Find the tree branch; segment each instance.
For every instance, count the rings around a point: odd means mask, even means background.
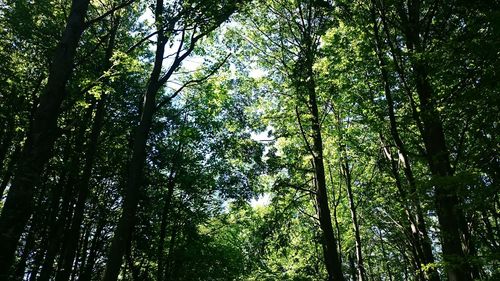
[[[205,76],[198,79],[194,79],[190,80],[185,83],[171,95],[168,97],[164,99],[157,105],[155,110],[158,110],[173,99],[174,98],[185,88],[191,85],[201,83],[205,81],[215,74],[226,62],[231,55],[232,54],[228,54],[218,66],[217,66],[213,69],[206,75]]]
[[[137,0],[128,0],[124,2],[123,2],[117,6],[116,6],[110,10],[99,16],[86,22],[85,25],[85,29],[92,25],[93,24],[103,19],[116,11],[129,5],[136,1]]]

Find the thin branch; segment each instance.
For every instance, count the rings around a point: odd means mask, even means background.
[[[125,2],[123,2],[117,6],[116,6],[110,10],[99,16],[86,22],[85,24],[85,28],[87,28],[93,24],[103,19],[116,11],[129,5],[136,1],[137,0],[129,0]]]
[[[127,54],[131,52],[136,48],[146,41],[150,38],[159,33],[159,30],[154,31],[156,32],[151,33],[148,35],[139,40],[139,41],[130,47],[124,52],[127,53]]]
[[[302,214],[308,217],[313,220],[313,221],[317,223],[318,221],[319,223],[319,218],[316,217],[316,216],[309,214],[304,210],[299,207],[299,208],[296,209]]]
[[[185,88],[191,85],[201,83],[205,81],[215,74],[226,62],[231,55],[232,54],[228,54],[220,64],[213,69],[206,75],[205,76],[198,79],[196,79],[190,80],[185,83],[171,95],[163,100],[156,106],[156,110],[158,110],[162,107],[168,103],[174,98]]]
[[[301,186],[299,185],[290,185],[292,184],[288,185],[296,190],[303,191],[310,194],[316,195],[316,192],[312,190],[305,188],[302,186],[307,186],[308,184],[312,179],[311,179]]]

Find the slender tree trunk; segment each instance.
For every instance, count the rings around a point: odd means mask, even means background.
[[[90,248],[88,256],[83,254],[82,259],[86,259],[83,267],[82,265],[81,273],[78,279],[80,281],[90,281],[92,276],[93,269],[98,257],[98,253],[100,248],[103,243],[101,236],[105,226],[105,220],[102,216],[98,221],[94,235],[92,239]],[[75,274],[77,273],[72,273]]]
[[[27,260],[35,245],[35,240],[36,236],[35,234],[36,228],[34,224],[32,223],[25,241],[26,241],[21,255],[19,260],[15,266],[15,270],[13,275],[12,278],[13,281],[22,281],[24,278]]]
[[[78,183],[78,195],[74,213],[69,231],[65,236],[63,244],[64,249],[61,267],[56,276],[56,281],[64,281],[69,280],[70,274],[77,250],[78,244],[78,239],[80,236],[81,225],[84,217],[85,205],[90,190],[90,181],[97,151],[99,138],[103,125],[106,107],[107,95],[103,94],[100,100],[97,101],[94,120],[86,150],[85,157],[85,162],[82,175]],[[111,28],[111,30],[105,56],[105,64],[104,69],[109,69],[111,65],[111,58],[113,53],[119,21],[116,21]]]
[[[67,279],[72,280],[76,278],[76,276],[82,273],[86,266],[87,260],[88,255],[89,257],[89,247],[91,247],[91,240],[90,238],[92,234],[92,231],[90,227],[88,227],[88,230],[83,233],[79,235],[79,240],[82,242],[77,245],[81,245],[81,251],[76,250],[75,253],[76,258],[74,258],[74,265],[70,269],[72,268],[71,273]],[[78,271],[77,268],[77,264],[78,266]]]
[[[359,226],[352,188],[351,172],[348,161],[346,155],[341,158],[343,158],[343,171],[348,197],[351,216],[355,238],[356,258],[357,265],[356,263],[358,281],[366,281],[366,274],[364,266],[363,257],[362,253],[361,240]],[[343,144],[344,154],[346,154],[345,148]]]
[[[342,195],[342,184],[340,181],[338,188],[338,196],[336,196],[335,192],[335,188],[332,188],[333,210],[333,217],[335,228],[336,233],[339,238],[339,240],[337,244],[338,253],[339,257],[339,262],[342,263],[342,247],[340,239],[341,235],[340,224],[338,220],[338,214],[337,216],[338,207],[340,203]],[[330,181],[333,185],[334,181],[331,169],[331,168],[328,164],[328,169]],[[314,168],[314,163],[313,166]]]
[[[297,107],[297,117],[304,141],[312,157],[314,172],[315,196],[320,227],[322,232],[322,240],[325,264],[328,274],[328,281],[344,281],[341,262],[337,246],[337,242],[333,228],[326,183],[326,179],[323,155],[323,145],[320,116],[318,106],[316,92],[316,87],[313,68],[316,50],[317,46],[308,30],[304,30],[301,41],[299,44],[303,46],[298,59],[295,63],[293,77],[296,90],[298,95],[304,95],[311,118],[310,121],[310,135],[312,139],[312,144],[309,143],[309,137],[305,133],[301,121],[300,114]]]
[[[174,253],[176,241],[177,241],[179,228],[182,226],[178,223],[174,223],[172,230],[170,239],[169,244],[169,248],[166,261],[165,260],[165,265],[164,280],[170,280],[173,276],[172,269],[174,261],[173,260]]]
[[[387,158],[390,162],[390,169],[395,182],[403,209],[408,221],[408,225],[404,224],[404,232],[410,244],[410,248],[412,256],[412,264],[415,271],[418,275],[419,280],[426,280],[422,266],[424,262],[424,256],[422,250],[422,245],[418,228],[411,210],[411,205],[409,202],[407,193],[403,186],[396,164],[395,158],[392,154],[381,135],[384,152]]]
[[[53,187],[54,190],[52,199],[53,203],[47,242],[47,250],[39,277],[36,281],[47,281],[54,275],[54,261],[59,253],[61,248],[62,237],[68,221],[70,219],[72,206],[71,202],[73,197],[75,183],[78,176],[80,164],[80,152],[82,151],[85,132],[88,124],[90,120],[95,103],[87,109],[82,121],[82,126],[78,129],[78,133],[74,137],[75,144],[72,147],[70,138],[68,138],[68,146],[67,148],[69,156],[67,161],[63,161],[69,165],[68,174],[65,180]],[[58,203],[62,199],[61,204]]]
[[[106,265],[106,269],[103,281],[116,281],[121,267],[125,251],[129,243],[135,222],[136,213],[139,201],[140,193],[140,186],[142,181],[144,165],[146,158],[146,145],[152,120],[155,101],[155,96],[159,86],[151,80],[146,94],[140,123],[135,132],[133,152],[129,165],[129,171],[127,179],[126,189],[123,201],[123,210],[113,237],[110,250],[108,256],[108,260]]]
[[[393,281],[394,280],[392,271],[388,263],[389,263],[389,259],[388,258],[382,233],[380,229],[378,229],[378,234],[380,241],[381,248],[384,260],[384,264],[385,268],[384,269],[388,275],[389,279],[389,281]]]
[[[373,24],[377,55],[379,61],[382,79],[384,86],[384,93],[387,101],[391,135],[403,160],[403,170],[408,182],[409,190],[409,195],[406,191],[402,195],[404,201],[409,201],[415,214],[406,207],[405,208],[408,218],[410,222],[413,239],[413,243],[417,249],[416,254],[418,254],[417,260],[422,260],[417,265],[419,272],[425,274],[425,280],[438,281],[440,280],[438,272],[433,267],[424,272],[421,268],[421,263],[426,265],[434,263],[434,257],[432,252],[432,248],[425,221],[418,193],[414,176],[411,168],[407,150],[399,134],[394,106],[387,68],[387,64],[382,49],[382,43],[380,37],[378,25],[375,15],[375,5],[374,3],[372,9]],[[397,173],[396,169],[393,173]]]
[[[156,0],[155,17],[158,32],[154,66],[149,79],[147,90],[144,97],[139,124],[135,130],[133,140],[132,158],[129,163],[129,169],[123,201],[122,213],[116,228],[114,234],[109,252],[103,281],[116,281],[123,261],[123,256],[130,241],[135,222],[136,212],[138,206],[140,194],[140,188],[142,183],[145,163],[147,154],[146,151],[146,146],[156,104],[156,95],[161,86],[159,82],[162,69],[166,40],[164,33],[162,24],[163,20],[163,0]]]
[[[64,169],[61,173],[58,182],[52,186],[50,188],[48,192],[48,210],[47,218],[43,220],[45,225],[43,226],[47,229],[45,237],[43,237],[42,242],[38,250],[44,253],[43,260],[41,264],[40,275],[36,280],[39,281],[48,280],[52,272],[53,261],[57,253],[59,242],[59,238],[61,231],[61,226],[59,223],[60,215],[58,219],[60,209],[62,209],[60,201],[64,190],[66,186],[65,183],[68,177],[68,170]],[[70,136],[69,136],[63,151],[62,163],[66,163],[70,162],[71,155],[73,152],[71,145]]]
[[[134,222],[139,201],[140,190],[143,178],[145,161],[147,156],[146,147],[154,114],[156,110],[156,96],[159,90],[168,80],[177,69],[181,63],[194,49],[196,42],[205,36],[216,28],[234,12],[235,6],[221,14],[214,24],[205,28],[197,34],[193,34],[190,39],[185,38],[186,30],[182,31],[182,45],[189,45],[183,52],[179,49],[168,71],[162,75],[162,67],[165,51],[165,47],[169,38],[166,37],[165,31],[174,28],[176,23],[184,13],[184,11],[173,17],[166,19],[164,17],[164,4],[163,0],[157,0],[155,7],[155,20],[157,32],[156,34],[157,38],[155,57],[153,68],[148,81],[148,85],[144,96],[139,124],[134,131],[132,154],[131,160],[129,162],[129,172],[127,178],[121,216],[114,234],[109,252],[103,281],[116,281],[123,261],[123,256],[129,243],[135,222]],[[161,102],[170,101],[175,95]],[[198,26],[191,31],[196,32]]]
[[[356,277],[357,275],[357,268],[355,264],[354,255],[351,253],[350,252],[348,257],[349,259],[349,264],[351,276],[351,280],[354,281],[358,280],[357,279]]]
[[[165,271],[165,261],[164,254],[165,242],[167,226],[167,220],[173,194],[175,184],[174,179],[174,173],[172,170],[167,183],[167,193],[164,200],[164,205],[162,213],[162,217],[160,226],[159,243],[157,253],[157,261],[158,265],[157,272],[157,280],[163,280],[163,276]]]
[[[3,166],[6,161],[9,149],[12,145],[12,141],[14,138],[14,131],[13,120],[8,120],[6,126],[5,132],[1,132],[3,133],[3,138],[0,134],[0,140],[1,138],[0,145],[0,171],[2,171],[4,167]]]
[[[59,249],[59,238],[62,232],[62,225],[58,224],[58,220],[54,220],[50,227],[48,235],[47,244],[47,248],[40,273],[40,275],[37,279],[37,281],[48,281],[51,277],[53,273],[53,264]]]
[[[64,249],[61,267],[56,276],[56,280],[68,280],[77,250],[80,233],[81,225],[83,221],[83,217],[85,208],[85,204],[89,191],[89,183],[95,155],[97,148],[98,137],[100,133],[103,116],[103,107],[105,96],[97,104],[96,114],[94,122],[92,126],[90,139],[87,150],[83,174],[78,185],[78,196],[74,212],[69,229],[68,233],[65,234],[62,248]]]
[[[45,237],[42,237],[46,231],[45,221],[45,217],[49,215],[47,209],[46,203],[39,199],[35,207],[35,211],[31,219],[25,246],[24,245],[23,254],[25,253],[29,256],[30,262],[30,268],[26,270],[26,264],[22,265],[22,258],[16,266],[16,271],[22,275],[14,275],[11,279],[16,281],[15,277],[20,278],[17,280],[25,280],[24,275],[27,270],[29,281],[36,280],[37,275],[40,267],[43,262],[44,255],[46,251],[43,246],[45,242]],[[42,190],[41,194],[46,194]],[[33,241],[33,245],[28,245],[32,243],[31,240]]]
[[[0,217],[0,266],[0,280],[6,280],[10,272],[18,242],[33,210],[33,196],[35,186],[38,182],[41,173],[50,156],[57,133],[57,119],[59,115],[59,109],[65,96],[65,87],[73,70],[74,57],[81,36],[84,30],[85,18],[90,0],[72,0],[71,10],[63,36],[57,48],[50,68],[47,86],[41,98],[33,120],[33,124],[23,148],[21,159],[18,163],[16,172]]]
[[[365,271],[363,258],[360,233],[358,220],[356,207],[354,197],[352,190],[352,182],[351,169],[348,157],[348,152],[346,144],[344,141],[344,131],[343,124],[342,120],[340,116],[337,111],[337,120],[339,139],[340,167],[340,175],[344,180],[348,197],[352,223],[355,239],[356,258],[356,262],[357,276],[359,281],[366,281],[366,271]]]
[[[313,143],[311,148],[312,152],[314,168],[316,193],[316,203],[318,207],[318,215],[322,232],[324,247],[324,255],[329,281],[343,281],[344,277],[342,272],[342,268],[337,247],[337,243],[332,224],[326,182],[323,154],[323,145],[319,113],[317,101],[313,69],[313,53],[305,53],[305,58],[304,63],[307,77],[301,82],[306,84],[303,89],[307,91],[308,103],[312,119],[311,122],[311,130]]]
[[[312,121],[313,145],[313,156],[315,177],[316,193],[316,202],[318,206],[318,213],[320,222],[320,226],[323,232],[323,241],[325,244],[325,250],[324,252],[326,265],[329,276],[329,280],[336,281],[343,281],[344,277],[342,273],[342,269],[337,248],[337,244],[331,220],[330,208],[329,207],[323,159],[323,145],[319,120],[319,113],[316,98],[315,89],[311,86],[309,94],[309,105],[311,108],[313,120]]]
[[[449,281],[472,281],[470,265],[466,261],[461,242],[461,236],[466,235],[460,227],[460,221],[465,220],[461,209],[456,186],[446,182],[446,178],[453,176],[453,171],[451,167],[449,152],[447,148],[443,126],[436,108],[433,90],[428,77],[428,67],[423,59],[415,58],[411,61],[416,90],[420,102],[419,107],[423,128],[422,137],[426,150],[426,157],[431,173],[436,181],[435,188],[435,198],[437,215],[440,227],[443,253],[444,260],[449,264],[446,268]],[[420,37],[421,33],[421,0],[413,0],[408,3],[408,12],[406,13],[399,2],[397,8],[403,22],[402,26],[406,41],[406,45],[410,52],[425,53],[425,47]]]

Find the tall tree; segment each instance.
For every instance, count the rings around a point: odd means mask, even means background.
[[[318,59],[320,39],[331,23],[329,15],[331,11],[330,4],[326,2],[300,1],[274,1],[264,4],[265,12],[263,16],[269,18],[269,26],[263,28],[254,22],[256,32],[266,41],[270,42],[271,46],[256,47],[261,51],[268,49],[272,54],[263,59],[275,67],[277,62],[281,64],[281,79],[290,83],[289,88],[284,87],[281,91],[291,91],[294,97],[288,101],[293,105],[290,109],[295,117],[298,126],[297,130],[302,136],[302,141],[311,160],[314,188],[315,203],[319,224],[324,255],[324,262],[328,276],[328,280],[344,280],[337,239],[333,228],[325,169],[324,148],[322,128],[322,113],[319,109],[323,106],[318,100],[317,94],[316,75],[314,66]],[[279,32],[275,33],[271,30],[273,23]]]
[[[108,281],[116,280],[120,270],[124,253],[129,246],[140,195],[147,153],[146,148],[154,113],[161,104],[166,104],[179,93],[179,90],[157,104],[156,98],[161,88],[171,77],[178,68],[184,59],[188,57],[194,49],[197,42],[207,35],[228,19],[231,14],[235,11],[240,2],[222,2],[217,5],[212,6],[204,2],[185,3],[181,2],[169,3],[167,8],[162,0],[157,0],[154,9],[156,44],[154,63],[148,82],[141,109],[140,119],[133,136],[132,156],[129,162],[128,173],[121,216],[114,234],[109,253],[106,269],[103,280]],[[174,40],[176,36],[180,37],[177,50],[174,55],[174,59],[166,72],[162,74],[166,45]]]
[[[463,207],[463,199],[459,194],[460,187],[451,179],[455,176],[450,149],[450,139],[454,138],[446,135],[446,129],[439,108],[444,105],[439,100],[443,91],[438,89],[433,82],[442,70],[435,66],[429,59],[436,52],[446,52],[446,45],[442,43],[442,34],[439,29],[445,28],[451,32],[462,32],[460,25],[453,20],[453,16],[462,17],[459,3],[437,3],[431,4],[420,1],[411,1],[406,4],[400,3],[391,4],[387,3],[375,3],[382,22],[386,40],[390,46],[395,65],[401,79],[413,85],[406,85],[413,109],[415,121],[419,127],[420,138],[425,148],[425,155],[435,188],[435,204],[440,226],[444,260],[447,264],[447,272],[449,280],[471,280],[475,274],[466,256],[473,253],[469,250],[471,246],[469,229],[463,225],[465,218]],[[391,24],[393,15],[401,21],[401,25],[395,26]],[[401,35],[404,39],[401,44],[396,42],[394,38],[395,34]],[[418,100],[413,97],[412,89],[408,88],[413,86]],[[408,52],[404,52],[402,44],[407,48]],[[450,81],[439,81],[445,85]],[[428,247],[427,253],[424,257],[430,255]]]
[[[85,22],[89,1],[85,0],[72,1],[71,9],[63,35],[59,44],[54,52],[54,56],[49,71],[47,85],[38,105],[27,139],[22,150],[21,159],[15,171],[15,176],[9,189],[8,195],[0,217],[0,236],[3,242],[0,247],[0,275],[2,279],[6,279],[10,271],[19,239],[33,210],[33,193],[43,168],[50,156],[52,146],[57,136],[57,120],[61,104],[65,96],[65,88],[73,69],[74,59],[78,44],[85,27]]]
[[[400,136],[399,129],[397,123],[389,75],[387,68],[387,63],[384,54],[381,37],[375,11],[373,5],[371,12],[372,16],[376,50],[381,72],[381,77],[384,87],[384,93],[387,103],[387,108],[390,126],[390,134],[398,150],[398,154],[402,156],[402,162],[403,170],[409,186],[409,192],[404,191],[403,187],[399,187],[402,198],[412,207],[405,209],[411,226],[411,231],[413,238],[412,243],[414,244],[417,264],[416,264],[421,276],[426,272],[427,275],[426,280],[439,280],[438,273],[432,268],[425,271],[421,269],[421,265],[428,265],[434,263],[434,258],[421,205],[420,198],[416,185],[416,181],[414,176],[410,162],[407,148]],[[398,185],[401,185],[395,164],[392,155],[390,157],[393,173]]]

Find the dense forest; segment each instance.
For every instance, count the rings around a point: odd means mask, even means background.
[[[500,2],[496,0],[335,0],[0,0],[0,281],[117,281],[195,281],[200,280],[283,281],[441,281],[500,280]]]

